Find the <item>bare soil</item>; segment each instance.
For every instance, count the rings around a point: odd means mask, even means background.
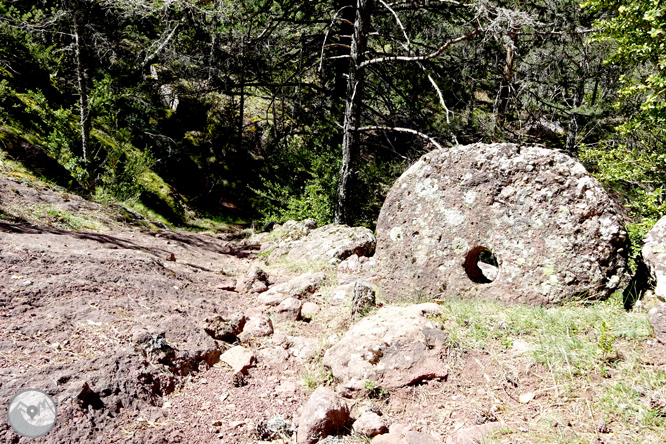
[[[325,290],[312,296],[323,308],[312,320],[274,324],[274,335],[241,344],[253,350],[258,362],[241,381],[218,357],[234,344],[213,339],[202,332],[202,325],[210,315],[251,314],[259,309],[255,295],[231,291],[237,278],[256,262],[262,264],[260,245],[239,237],[239,228],[207,233],[143,228],[128,224],[126,215],[55,189],[0,177],[0,409],[22,388],[40,388],[58,401],[58,420],[52,432],[29,442],[44,443],[104,442],[113,443],[248,443],[274,438],[260,432],[267,421],[279,416],[291,422],[316,385],[329,382],[319,362],[330,339],[340,336],[349,324],[349,308],[328,306]],[[449,351],[450,377],[388,392],[376,391],[349,401],[354,418],[371,405],[377,406],[389,423],[402,423],[444,441],[448,435],[461,428],[496,421],[515,432],[529,430],[546,410],[557,411],[564,420],[552,425],[562,429],[562,437],[597,437],[597,442],[626,442],[601,436],[586,412],[575,412],[553,402],[555,388],[543,366],[522,364],[507,351],[500,363],[494,354],[454,350]],[[68,213],[100,226],[101,231],[66,229]],[[170,349],[147,349],[141,339],[141,332],[149,332],[153,339],[164,333]],[[267,267],[272,285],[298,274],[287,267]],[[46,203],[65,215],[31,220],[31,210]],[[0,438],[9,443],[25,442],[4,421],[0,426]],[[651,365],[664,366],[663,347],[644,359]],[[522,393],[535,393],[534,402],[524,403],[518,399]],[[362,441],[350,433],[339,441]],[[333,275],[330,285],[341,279]]]

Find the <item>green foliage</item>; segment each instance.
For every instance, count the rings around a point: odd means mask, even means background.
[[[634,222],[628,224],[627,228],[632,245],[631,257],[635,259],[640,253],[644,237],[647,233],[662,216],[666,214],[666,190],[663,184],[666,183],[666,156],[665,145],[654,145],[650,147],[638,146],[630,147],[626,144],[611,146],[604,143],[593,147],[582,146],[580,153],[580,157],[594,175],[609,189],[623,196]]]
[[[588,0],[584,5],[594,11],[612,11],[594,24],[602,31],[592,37],[591,41],[613,42],[615,50],[606,62],[621,65],[625,71],[620,80],[619,100],[616,104],[616,111],[627,116],[616,127],[616,140],[584,148],[580,156],[591,168],[593,173],[606,185],[623,196],[635,221],[627,227],[633,244],[632,257],[639,253],[643,237],[660,218],[666,214],[666,196],[664,186],[666,179],[666,104],[663,97],[666,86],[666,44],[664,39],[666,28],[666,9],[661,2],[653,0]]]
[[[287,141],[287,147],[275,147],[280,150],[271,163],[268,173],[272,175],[273,179],[262,176],[262,188],[252,190],[259,196],[257,207],[264,223],[274,220],[280,223],[290,219],[297,220],[313,218],[320,226],[332,222],[334,214],[335,190],[339,165],[337,154],[323,147],[312,146],[313,141],[296,136]]]
[[[610,332],[606,322],[602,320],[601,325],[599,329],[599,336],[597,341],[597,345],[604,357],[610,356],[614,351],[613,345],[614,337]]]
[[[610,61],[637,66],[644,65],[644,70],[631,70],[622,77],[623,85],[620,96],[625,100],[637,96],[646,98],[640,108],[642,113],[624,129],[626,129],[640,122],[652,124],[662,132],[666,121],[666,104],[663,99],[663,92],[666,85],[666,45],[664,41],[666,29],[666,9],[661,1],[653,0],[590,0],[583,4],[595,10],[610,10],[614,13],[610,17],[599,20],[596,24],[602,32],[592,39],[597,40],[613,40],[617,46]]]

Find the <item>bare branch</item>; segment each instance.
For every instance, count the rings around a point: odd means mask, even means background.
[[[428,72],[424,65],[419,62],[417,62],[419,66],[423,69],[427,76],[430,82],[437,92],[440,100],[440,104],[441,104],[445,111],[446,123],[450,125],[449,114],[453,114],[448,108],[445,103],[443,95],[441,90],[438,86],[433,78]]]
[[[335,43],[333,44],[329,44],[324,47],[324,49],[332,47],[341,47],[346,49],[350,49],[350,45],[343,44],[339,43]]]
[[[479,30],[478,23],[477,23],[473,32],[448,41],[435,52],[422,56],[391,56],[381,57],[365,61],[359,65],[359,69],[363,68],[368,65],[380,63],[388,61],[405,61],[409,62],[414,61],[423,61],[435,58],[442,54],[447,49],[452,45],[468,39],[478,34]]]
[[[337,11],[336,12],[333,17],[325,35],[322,45],[319,68],[320,69],[317,70],[321,72],[323,63],[323,56],[324,50],[326,46],[326,42],[328,38],[334,22],[335,22],[338,16],[344,9],[352,7],[353,6],[349,5],[343,7]]]
[[[431,137],[426,134],[420,132],[412,129],[406,128],[397,127],[379,126],[367,126],[365,127],[361,127],[356,131],[363,131],[384,130],[402,132],[413,134],[423,138],[429,141],[439,149],[443,149],[443,146]]]
[[[406,42],[407,49],[409,52],[410,40],[402,23],[399,17],[395,11],[383,0],[379,0],[381,4],[385,7],[391,12],[395,19],[398,25],[401,29],[405,38]]]
[[[163,49],[167,45],[174,35],[180,24],[181,23],[177,23],[176,25],[170,33],[158,46],[153,52],[144,59],[143,64],[144,67],[148,65]]]
[[[421,7],[425,6],[429,6],[433,4],[450,4],[458,6],[470,6],[467,4],[463,3],[453,0],[436,0],[431,2],[423,1],[417,6]],[[394,2],[389,5],[394,8],[398,6],[413,6],[415,2],[412,0],[403,0],[405,1]]]

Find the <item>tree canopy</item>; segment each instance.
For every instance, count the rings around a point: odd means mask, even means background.
[[[71,175],[70,184],[98,199],[116,200],[165,215],[176,223],[186,221],[188,209],[258,221],[313,217],[321,223],[333,221],[372,226],[387,192],[396,177],[419,156],[432,149],[480,141],[539,143],[575,155],[631,208],[635,240],[665,212],[663,189],[664,175],[665,88],[664,7],[657,1],[590,0],[583,5],[569,0],[556,2],[503,0],[462,3],[457,1],[319,0],[304,2],[288,0],[116,0],[0,0],[0,137],[8,151],[24,142],[59,162]]]

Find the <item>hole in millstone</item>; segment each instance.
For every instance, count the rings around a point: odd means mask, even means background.
[[[467,253],[463,266],[467,275],[473,282],[481,284],[490,283],[494,281],[499,271],[497,258],[495,256],[488,248],[481,246],[476,246]]]

